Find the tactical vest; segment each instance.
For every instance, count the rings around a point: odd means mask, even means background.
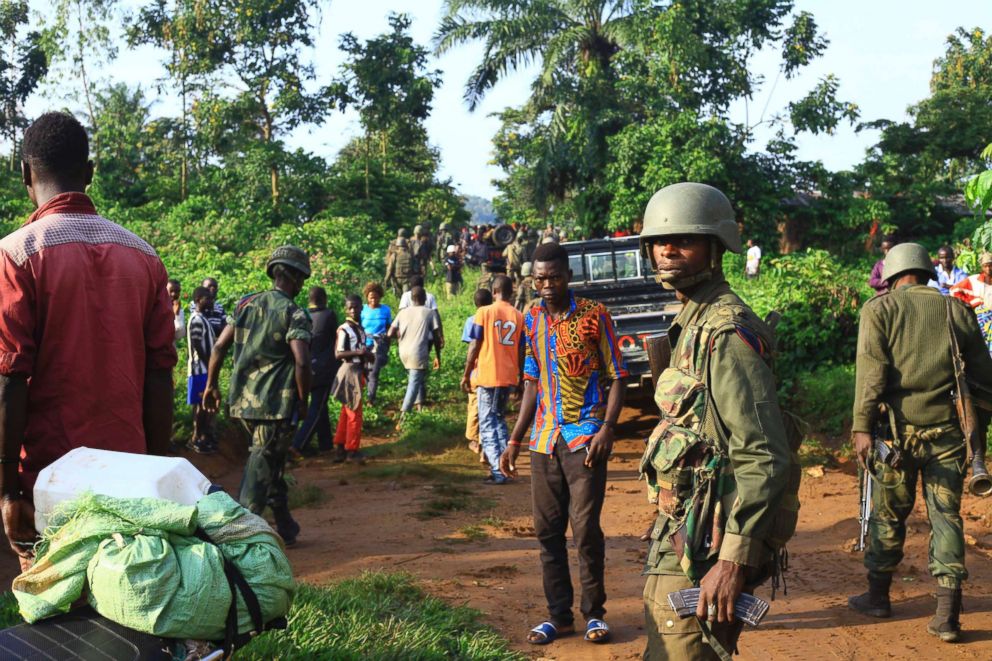
[[[402,280],[409,278],[413,273],[414,264],[410,249],[397,247],[394,253],[394,258],[395,262],[394,271],[395,275]]]
[[[655,396],[662,418],[650,437],[640,464],[641,477],[647,480],[650,501],[657,504],[660,515],[672,521],[667,527],[670,541],[689,579],[700,580],[699,569],[718,555],[727,517],[736,497],[736,485],[728,452],[728,434],[712,405],[708,384],[713,375],[709,374],[709,362],[714,342],[719,335],[743,327],[758,337],[769,349],[760,355],[771,366],[774,332],[743,304],[714,303],[701,321],[682,328],[673,350],[669,367],[659,376]],[[791,416],[782,412],[790,448],[790,466],[787,485],[766,542],[769,546],[769,556],[782,548],[795,532],[799,507],[798,492],[801,475],[798,452],[802,437]]]

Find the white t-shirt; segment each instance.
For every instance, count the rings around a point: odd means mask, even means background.
[[[748,248],[746,255],[746,272],[749,274],[754,274],[758,273],[762,254],[760,247],[754,244],[752,247]]]
[[[412,306],[412,302],[411,291],[407,291],[402,294],[399,304],[398,309],[399,311]],[[437,311],[437,304],[434,295],[428,292],[425,292],[426,296],[425,307]]]

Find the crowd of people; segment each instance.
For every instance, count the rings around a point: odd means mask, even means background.
[[[469,345],[460,386],[469,394],[466,435],[479,450],[489,486],[512,484],[525,438],[529,449],[530,487],[548,617],[528,632],[527,641],[540,646],[576,629],[566,533],[570,526],[578,561],[585,640],[606,643],[605,537],[600,521],[612,448],[629,374],[606,306],[574,294],[564,236],[549,226],[539,244],[530,228],[485,227],[473,236],[442,225],[437,238],[424,225],[398,235],[386,255],[386,279],[344,296],[342,323],[322,287],[309,287],[307,311],[295,303],[312,271],[307,251],[289,244],[273,250],[265,266],[272,288],[245,296],[228,312],[218,302],[219,282],[209,277],[193,290],[189,307],[149,243],[99,215],[84,191],[94,176],[85,129],[68,113],[46,113],[24,131],[23,182],[37,209],[23,227],[0,240],[0,512],[8,542],[24,568],[30,566],[36,541],[31,490],[39,471],[77,446],[159,455],[169,452],[178,339],[187,342],[187,398],[194,420],[191,447],[206,455],[217,450],[214,420],[224,400],[251,443],[237,499],[253,513],[271,507],[277,533],[290,546],[301,532],[288,507],[287,458],[310,453],[313,435],[334,460],[362,463],[363,406],[378,399],[380,373],[394,341],[408,380],[400,417],[426,406],[428,371],[439,368],[445,341],[435,295],[426,290],[425,277],[443,268],[447,296],[462,287],[461,264],[478,260],[485,271],[460,339]],[[744,628],[734,605],[780,572],[798,518],[801,435],[779,407],[773,363],[775,332],[732,291],[721,268],[724,252],[743,252],[736,214],[725,194],[705,184],[679,183],[660,190],[649,200],[639,234],[641,254],[683,305],[668,331],[671,363],[655,377],[658,420],[639,463],[655,515],[644,572],[645,659],[729,659]],[[937,583],[937,609],[926,629],[943,641],[959,640],[965,562],[960,502],[968,450],[961,384],[967,382],[986,424],[992,401],[989,319],[992,314],[992,253],[980,256],[981,273],[970,276],[955,266],[951,248],[939,249],[936,266],[922,245],[885,240],[870,283],[879,293],[863,307],[858,342],[852,440],[860,463],[876,478],[865,556],[868,591],[848,599],[850,608],[869,617],[890,617],[892,576],[900,562],[917,481],[922,481],[932,533],[929,568]],[[697,587],[694,617],[682,617],[668,596]],[[220,372],[230,352],[232,366],[226,398],[221,390]],[[333,436],[327,406],[332,396],[342,405]],[[508,400],[520,396],[519,413],[511,430],[507,420]],[[751,252],[746,273],[758,277],[761,251]],[[400,301],[396,312],[382,302],[387,286]],[[879,443],[900,458],[881,462]]]
[[[937,250],[935,259],[931,259],[934,275],[927,281],[926,285],[937,290],[942,294],[959,299],[973,309],[989,350],[992,351],[992,253],[986,251],[979,254],[977,259],[978,273],[970,274],[963,268],[956,264],[956,254],[952,246],[944,245]],[[893,236],[884,236],[880,244],[881,258],[874,264],[868,283],[878,295],[889,291],[889,286],[883,275],[886,258],[890,250],[899,244]]]

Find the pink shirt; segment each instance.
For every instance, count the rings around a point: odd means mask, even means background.
[[[21,459],[21,487],[29,498],[38,472],[69,451],[80,446],[138,453],[146,452],[143,424],[143,395],[145,371],[151,369],[170,369],[177,363],[173,314],[166,287],[167,273],[153,248],[134,234],[96,214],[92,202],[83,193],[67,193],[55,197],[36,211],[24,226],[0,241],[0,374],[28,376],[28,419]]]

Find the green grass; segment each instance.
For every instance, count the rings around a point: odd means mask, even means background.
[[[468,541],[483,541],[489,537],[488,533],[479,525],[469,525],[461,528],[459,532],[465,536]]]
[[[358,577],[325,587],[301,585],[289,618],[289,629],[284,632],[270,632],[259,637],[235,656],[238,661],[280,659],[407,661],[434,660],[522,660],[527,658],[509,649],[508,643],[493,630],[481,624],[482,613],[465,607],[449,605],[427,594],[415,584],[413,577],[406,574],[364,573]]]
[[[423,502],[420,510],[414,515],[423,520],[440,517],[456,511],[471,511],[476,512],[491,508],[495,505],[495,500],[477,495],[468,489],[454,484],[444,483],[434,485],[433,495]]]
[[[23,620],[20,615],[17,602],[12,592],[8,591],[0,593],[0,628],[5,628],[23,623]]]

